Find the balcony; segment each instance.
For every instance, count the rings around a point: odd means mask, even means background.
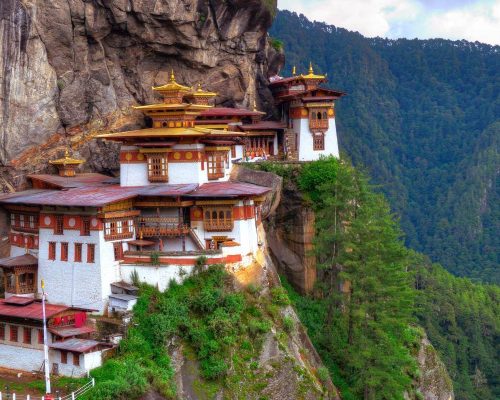
[[[140,217],[136,219],[136,224],[138,231],[138,235],[144,237],[174,237],[189,234],[190,227],[182,221],[176,218],[160,217]]]
[[[209,232],[214,231],[232,231],[234,226],[234,222],[232,219],[220,220],[209,219],[205,219],[204,222],[204,227],[205,231]]]
[[[328,130],[329,124],[329,123],[328,119],[310,119],[309,122],[309,126],[311,130]]]

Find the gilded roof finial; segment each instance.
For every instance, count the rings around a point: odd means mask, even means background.
[[[310,74],[314,74],[313,65],[312,67],[312,62],[310,62],[309,69],[308,73]]]
[[[170,82],[175,82],[175,78],[174,71],[172,68],[170,78]]]
[[[294,65],[292,69],[292,75],[295,76],[296,74],[296,66]]]
[[[201,83],[198,83],[198,87],[197,91],[200,92],[204,91],[202,90],[202,86]]]
[[[64,157],[67,158],[69,158],[70,157],[69,148],[66,148],[65,151]]]
[[[258,111],[257,107],[257,103],[255,99],[254,98],[253,105],[253,111]]]

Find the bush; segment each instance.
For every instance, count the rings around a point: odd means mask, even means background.
[[[322,366],[323,367],[319,367],[317,371],[318,375],[319,378],[322,383],[326,383],[330,378],[328,369],[326,367]]]
[[[295,324],[293,318],[286,316],[283,320],[283,326],[284,330],[288,333],[290,333],[294,330]]]
[[[278,286],[271,289],[271,292],[272,302],[277,305],[282,306],[286,306],[290,304],[290,300],[289,299],[286,291],[282,286]]]

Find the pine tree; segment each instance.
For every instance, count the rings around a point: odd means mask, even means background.
[[[300,180],[301,188],[309,193],[317,214],[315,249],[319,265],[324,275],[321,285],[322,294],[328,299],[328,311],[325,323],[325,346],[331,350],[335,359],[346,373],[357,394],[366,400],[391,399],[401,399],[411,383],[410,373],[415,369],[415,363],[409,353],[406,341],[413,308],[412,278],[407,269],[407,252],[400,238],[401,234],[383,196],[374,192],[364,175],[356,171],[349,163],[330,159],[324,159],[304,167]],[[329,168],[336,172],[328,176],[324,171]]]

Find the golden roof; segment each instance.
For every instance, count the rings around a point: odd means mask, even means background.
[[[85,162],[85,160],[77,159],[69,157],[69,153],[68,149],[66,149],[64,157],[59,159],[49,161],[50,164],[55,165],[77,165],[81,164]]]
[[[212,92],[206,91],[203,90],[200,83],[199,82],[197,90],[192,92],[190,95],[190,96],[209,97],[214,97],[218,95],[216,92]]]
[[[177,83],[175,79],[174,71],[172,70],[171,72],[170,79],[168,83],[164,85],[153,87],[152,88],[153,90],[163,92],[184,91],[188,92],[192,89],[190,87],[184,86]]]
[[[134,109],[146,111],[151,110],[166,110],[164,111],[180,109],[191,111],[200,111],[214,107],[210,105],[205,105],[186,103],[170,104],[160,103],[157,104],[153,104],[140,106],[133,106]]]
[[[312,62],[310,62],[308,73],[309,74],[305,75],[301,74],[300,76],[305,79],[324,79],[327,77],[324,75],[318,75],[314,74],[313,65],[312,67]]]

